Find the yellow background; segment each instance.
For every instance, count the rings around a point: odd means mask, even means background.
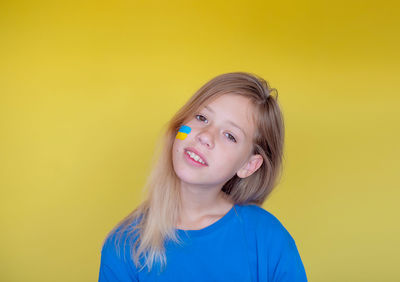
[[[0,281],[97,281],[101,243],[108,231],[142,201],[142,189],[160,129],[200,86],[216,75],[232,71],[248,71],[261,75],[277,88],[286,124],[285,171],[281,182],[263,206],[282,222],[295,239],[310,281],[399,281],[399,163],[399,101],[399,6],[393,1],[83,1],[0,1],[0,250]]]

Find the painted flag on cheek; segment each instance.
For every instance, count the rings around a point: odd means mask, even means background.
[[[182,125],[179,130],[176,136],[177,139],[184,140],[187,136],[190,133],[191,129],[189,126],[183,125]]]

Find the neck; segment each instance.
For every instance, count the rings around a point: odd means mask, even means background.
[[[188,185],[182,182],[180,186],[181,204],[181,211],[180,216],[181,222],[190,222],[196,221],[203,217],[219,215],[223,215],[231,209],[233,205],[233,203],[226,195],[221,189],[223,187],[201,187]]]

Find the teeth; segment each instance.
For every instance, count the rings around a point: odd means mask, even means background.
[[[188,151],[187,152],[192,159],[196,160],[196,161],[201,163],[204,164],[206,163],[199,157],[199,156],[192,152]]]

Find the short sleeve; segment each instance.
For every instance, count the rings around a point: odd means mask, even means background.
[[[282,282],[284,281],[299,282],[307,281],[306,273],[301,258],[294,240],[288,233],[285,239],[284,237],[280,243],[275,245],[275,256],[270,257],[271,265],[271,281]]]
[[[268,220],[260,223],[258,227],[258,244],[257,248],[258,264],[258,275],[259,281],[288,282],[302,282],[307,281],[306,272],[295,242],[293,238],[285,228],[275,217],[271,216]]]
[[[114,240],[112,238],[108,238],[103,245],[101,252],[101,256],[98,282],[124,281],[138,281],[136,269],[132,261],[129,257],[124,256],[122,249],[118,255]],[[129,250],[129,246],[126,246],[124,249]],[[129,256],[129,252],[127,252],[128,256]]]

